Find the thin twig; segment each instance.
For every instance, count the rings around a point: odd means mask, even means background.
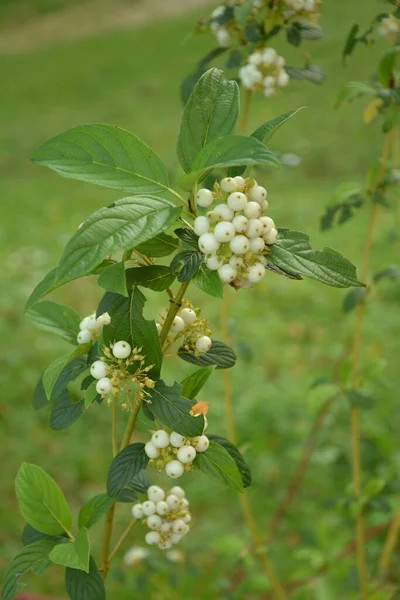
[[[133,528],[136,524],[137,520],[133,519],[126,528],[117,542],[113,550],[108,557],[107,562],[109,564],[110,564],[114,557]]]

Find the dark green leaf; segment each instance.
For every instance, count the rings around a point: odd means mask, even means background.
[[[112,292],[128,297],[127,284],[126,279],[125,265],[123,261],[116,263],[109,266],[103,270],[98,279],[98,285],[107,291]]]
[[[143,243],[136,246],[136,250],[149,257],[161,257],[166,256],[170,254],[175,251],[179,244],[179,241],[175,238],[171,236],[164,233],[160,233],[149,240]]]
[[[330,248],[326,248],[322,251],[316,251],[311,248],[309,244],[309,237],[305,234],[300,232],[285,230],[279,230],[279,234],[277,242],[271,246],[268,256],[269,261],[281,268],[290,273],[303,275],[334,287],[356,287],[364,285],[358,281],[355,266],[340,254]]]
[[[346,41],[343,51],[343,60],[345,60],[347,56],[351,55],[358,41],[357,36],[359,30],[359,26],[355,23],[351,28],[347,38]]]
[[[174,232],[177,236],[184,244],[186,248],[193,250],[198,250],[198,243],[199,237],[191,229],[187,228],[177,228]]]
[[[86,388],[84,396],[84,407],[86,411],[92,403],[96,400],[99,395],[96,389],[97,381],[92,381],[88,387]]]
[[[172,273],[176,275],[179,282],[185,282],[192,278],[198,271],[203,260],[203,254],[199,251],[183,251],[176,254],[173,259],[170,266]]]
[[[247,22],[250,15],[253,9],[253,5],[252,0],[245,0],[240,4],[234,7],[234,17],[236,22],[240,27],[244,27]]]
[[[248,24],[244,31],[245,38],[250,42],[254,42],[255,43],[262,40],[263,38],[263,31],[261,26],[253,21]]]
[[[229,368],[233,367],[236,361],[236,355],[232,349],[222,342],[213,339],[212,345],[209,351],[205,353],[195,354],[194,352],[188,351],[182,348],[178,349],[178,356],[188,362],[201,366],[210,366],[214,365],[217,369],[224,368]]]
[[[88,182],[107,187],[135,193],[156,193],[168,188],[168,179],[166,169],[159,157],[145,144],[138,138],[129,132],[116,126],[100,124],[92,124],[75,127],[51,139],[44,144],[33,154],[32,159],[34,163],[48,166],[62,176]]]
[[[167,289],[171,286],[175,279],[175,275],[173,274],[168,266],[160,265],[152,265],[154,266],[149,266],[127,269],[126,274],[128,286],[130,288],[136,285],[151,289],[154,291],[162,291]]]
[[[107,255],[127,246],[133,248],[160,233],[176,220],[181,212],[180,208],[175,206],[167,200],[153,196],[138,196],[120,199],[108,207],[99,209],[86,220],[67,244],[57,269],[56,284],[62,284],[90,273],[103,259]]]
[[[286,29],[286,34],[288,43],[296,47],[298,47],[301,43],[302,38],[299,27],[298,28],[298,23],[294,23]]]
[[[162,353],[157,328],[154,320],[150,321],[145,319],[143,315],[143,311],[146,300],[146,298],[139,289],[134,288],[131,297],[130,309],[131,327],[131,334],[133,345],[134,346],[142,349],[142,353],[145,357],[145,362],[146,366],[153,366],[149,372],[149,376],[154,378],[158,377],[161,369],[162,359]]]
[[[54,302],[47,301],[43,301],[34,304],[25,312],[28,318],[37,328],[54,333],[58,335],[67,341],[73,344],[77,345],[77,336],[79,332],[79,324],[81,319],[77,312],[71,308]]]
[[[208,367],[204,367],[197,370],[184,379],[181,383],[181,394],[186,398],[190,399],[194,399],[203,387],[213,372],[215,368],[213,365]]]
[[[125,487],[119,494],[116,499],[117,502],[124,503],[131,503],[136,502],[137,498],[137,496],[136,492],[132,489],[128,487]]]
[[[204,418],[202,415],[194,417],[190,415],[190,411],[195,401],[181,396],[181,385],[175,381],[174,386],[168,386],[162,380],[158,380],[154,389],[150,390],[150,400],[149,407],[154,416],[166,426],[184,436],[194,437],[202,434],[204,429]]]
[[[344,391],[344,395],[352,407],[363,409],[370,409],[374,406],[375,402],[368,391],[364,390],[349,390],[345,392]]]
[[[151,481],[145,470],[141,470],[132,480],[129,485],[136,491],[140,493],[145,494],[148,488],[151,484]]]
[[[236,82],[227,80],[222,70],[210,69],[198,81],[184,109],[177,146],[177,154],[183,168],[186,173],[190,172],[195,158],[203,147],[211,140],[230,133],[234,127],[239,113],[239,90]]]
[[[195,275],[193,280],[195,284],[200,289],[206,293],[214,297],[222,299],[223,297],[223,285],[219,276],[216,271],[210,271],[203,263],[200,268]]]
[[[85,527],[89,529],[107,512],[114,502],[116,500],[104,493],[93,497],[86,503],[82,507],[79,513],[78,522],[79,528]]]
[[[242,61],[242,52],[238,49],[232,49],[230,53],[228,59],[226,63],[226,68],[231,69],[229,68],[234,68],[240,66]]]
[[[236,491],[243,491],[242,476],[235,462],[226,449],[222,446],[213,441],[211,441],[208,449],[204,452],[197,454],[193,464],[205,474],[215,478]]]
[[[311,82],[316,84],[320,84],[324,81],[325,77],[324,73],[319,66],[314,64],[311,64],[304,68],[300,68],[288,66],[285,67],[285,70],[291,79],[302,80],[307,80]]]
[[[396,265],[392,265],[387,268],[380,271],[374,274],[374,282],[378,283],[380,281],[384,279],[388,279],[394,281],[400,280],[400,266]]]
[[[79,344],[76,348],[70,355],[61,357],[52,362],[43,373],[42,379],[44,388],[48,398],[53,397],[53,392],[57,385],[60,379],[67,382],[71,381],[68,367],[71,363],[75,364],[72,370],[72,374],[76,372],[75,367],[81,367],[81,363],[78,364],[75,360],[87,354],[90,349],[90,343],[87,344]]]
[[[196,85],[199,80],[204,74],[206,70],[203,68],[199,68],[187,76],[186,76],[181,83],[180,90],[180,95],[182,103],[185,107]]]
[[[128,446],[116,455],[112,462],[108,473],[107,482],[107,494],[111,497],[117,497],[124,487],[128,485],[135,475],[145,468],[149,460],[145,452],[143,443],[135,443]]]
[[[103,344],[107,346],[117,341],[124,340],[132,345],[131,332],[130,307],[130,298],[111,292],[106,292],[100,302],[96,315],[98,316],[106,312],[110,313],[111,323],[103,327],[102,336]]]
[[[45,540],[54,540],[57,542],[62,538],[48,535],[38,531],[35,528],[28,524],[26,524],[24,528],[21,536],[21,540],[24,546],[26,546],[38,541]]]
[[[400,46],[397,46],[385,52],[381,59],[379,63],[378,72],[378,77],[381,84],[384,88],[392,87],[394,75],[393,71],[394,71],[397,56],[400,50]]]
[[[67,541],[57,544],[51,551],[49,557],[53,563],[67,567],[81,570],[87,573],[89,572],[90,546],[87,529],[83,526],[73,542]]]
[[[365,198],[362,196],[358,187],[354,188],[346,189],[342,192],[340,191],[336,196],[339,200],[327,206],[324,213],[321,218],[320,222],[321,230],[325,231],[333,227],[336,219],[338,225],[343,224],[353,217],[356,209],[358,209],[365,204]]]
[[[83,399],[78,402],[74,402],[68,389],[66,389],[57,398],[53,406],[50,417],[50,425],[53,430],[62,430],[68,428],[80,418],[84,412],[85,405]]]
[[[41,574],[51,565],[51,561],[48,555],[58,540],[42,539],[24,547],[12,560],[8,566],[3,578],[2,587],[2,600],[11,600],[25,585],[18,582],[19,580],[26,572],[31,571],[36,574]]]
[[[43,385],[42,376],[41,376],[35,388],[32,400],[32,403],[35,410],[39,410],[45,406],[49,403],[49,399],[48,399]]]
[[[243,486],[245,488],[251,485],[252,479],[251,471],[250,470],[242,455],[236,447],[230,442],[226,439],[222,437],[217,435],[207,434],[209,440],[218,444],[224,448],[235,462],[239,471],[241,475]]]
[[[89,564],[89,573],[76,569],[67,568],[65,574],[65,584],[68,595],[71,600],[106,600],[106,594],[104,584],[95,562],[91,556]]]
[[[360,287],[356,287],[358,288],[353,288],[348,292],[344,298],[342,308],[344,313],[348,313],[352,311],[357,305],[363,301],[366,295],[366,288]]]
[[[311,40],[317,40],[322,38],[324,32],[322,27],[313,23],[306,21],[302,21],[297,23],[297,25],[301,38]]]

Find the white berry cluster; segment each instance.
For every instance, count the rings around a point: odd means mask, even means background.
[[[379,35],[390,38],[397,36],[400,32],[400,19],[396,18],[392,13],[379,22],[379,26],[377,30]]]
[[[174,335],[174,340],[183,337],[183,347],[188,347],[194,349],[199,353],[206,353],[212,346],[211,333],[206,319],[200,319],[198,315],[189,301],[184,300],[181,308],[177,316],[175,316],[170,329],[170,333]],[[156,323],[157,329],[160,335],[166,317],[167,311],[160,316],[159,322]]]
[[[222,282],[230,284],[237,289],[250,286],[261,281],[265,274],[267,261],[265,257],[269,246],[275,243],[278,234],[273,220],[265,214],[269,206],[267,199],[267,191],[252,178],[248,179],[238,176],[233,178],[228,177],[215,184],[215,192],[205,188],[198,190],[196,197],[197,204],[201,207],[209,207],[216,200],[223,200],[204,216],[197,217],[194,222],[194,231],[199,237],[198,245],[200,250],[206,255],[206,264],[209,269],[218,272]]]
[[[321,0],[284,0],[284,5],[290,12],[294,11],[296,13],[302,13],[301,16],[306,19],[308,18],[312,21],[312,16],[318,9],[322,4]]]
[[[210,30],[215,36],[217,40],[219,46],[223,48],[227,48],[231,46],[232,42],[232,38],[231,33],[229,29],[226,25],[220,25],[217,19],[223,16],[227,8],[224,4],[215,8],[211,14],[210,25]],[[234,5],[234,3],[231,4]]]
[[[198,452],[205,452],[209,446],[209,440],[207,436],[203,435],[192,438],[186,437],[174,432],[169,433],[162,429],[154,432],[150,440],[145,446],[145,453],[151,459],[151,463],[156,467],[159,472],[165,469],[166,474],[172,478],[178,478],[186,471],[192,470],[192,464]]]
[[[282,88],[287,86],[289,82],[289,76],[284,68],[285,63],[285,59],[277,54],[276,50],[272,48],[256,51],[248,57],[248,64],[243,67],[239,70],[239,76],[243,85],[248,89],[255,92],[261,92],[267,97],[271,97],[275,95],[277,88]]]
[[[177,486],[172,487],[169,491],[165,492],[161,487],[153,485],[148,488],[147,493],[148,499],[142,503],[136,504],[132,507],[132,514],[135,519],[141,519],[145,518],[145,524],[150,530],[145,537],[146,543],[150,545],[156,545],[163,550],[168,550],[175,544],[179,543],[184,536],[189,532],[190,527],[191,515],[189,509],[189,503],[185,496],[185,492],[181,487]]]
[[[106,312],[96,318],[96,312],[86,317],[80,322],[79,327],[80,330],[77,337],[78,344],[84,344],[97,339],[99,335],[101,329],[103,325],[109,325],[111,321],[110,315]]]

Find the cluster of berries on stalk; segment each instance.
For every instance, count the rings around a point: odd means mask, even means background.
[[[208,323],[206,319],[201,319],[198,315],[199,311],[195,311],[189,301],[184,300],[181,308],[179,312],[175,317],[170,328],[170,332],[174,337],[174,341],[182,337],[182,347],[193,350],[198,353],[206,353],[210,349],[212,344],[211,335],[211,331],[208,327]],[[167,311],[160,316],[159,322],[156,323],[157,329],[160,335],[166,317]]]
[[[289,19],[294,16],[299,17],[309,22],[315,22],[319,17],[318,9],[322,4],[322,0],[284,0],[283,3],[284,7],[283,16],[285,19]]]
[[[388,16],[381,19],[377,30],[379,35],[386,38],[390,39],[395,39],[400,33],[400,19],[396,18],[393,14],[389,14]]]
[[[80,322],[79,327],[80,330],[78,334],[77,339],[78,344],[84,344],[98,339],[101,329],[105,325],[109,325],[111,321],[110,315],[106,312],[96,318],[96,312],[86,317]]]
[[[223,200],[204,216],[198,216],[194,222],[194,231],[199,237],[198,244],[200,249],[206,256],[205,263],[210,270],[217,271],[223,283],[230,284],[237,289],[247,287],[262,280],[266,271],[268,247],[276,242],[278,234],[273,220],[265,214],[269,206],[267,199],[267,191],[252,178],[246,179],[238,176],[233,178],[228,177],[215,184],[215,191],[204,188],[198,190],[196,196],[197,205],[201,207],[210,207],[216,200]]]
[[[289,74],[284,70],[285,59],[277,54],[276,50],[269,47],[263,50],[258,50],[248,56],[248,64],[242,67],[239,71],[239,76],[244,87],[255,92],[261,92],[268,98],[274,96],[278,88],[282,88],[287,86],[289,82]]]
[[[150,530],[145,537],[146,543],[150,545],[156,545],[163,550],[168,550],[175,544],[179,543],[184,536],[189,532],[190,527],[191,515],[189,509],[189,503],[185,496],[185,492],[181,487],[177,486],[172,487],[169,491],[165,492],[161,487],[153,485],[148,488],[147,493],[148,499],[142,503],[135,504],[132,508],[132,514],[135,519],[145,519],[145,524]]]
[[[150,459],[150,463],[160,472],[164,470],[169,477],[175,479],[180,477],[185,472],[192,470],[192,464],[198,453],[207,451],[209,444],[209,440],[207,436],[203,435],[192,438],[183,436],[175,432],[169,433],[162,429],[154,432],[150,440],[145,446],[145,453]]]

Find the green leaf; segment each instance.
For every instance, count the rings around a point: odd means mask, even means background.
[[[91,556],[89,564],[89,573],[76,569],[67,568],[65,575],[65,582],[68,595],[71,600],[106,600],[106,594],[104,584],[95,562]]]
[[[137,492],[145,494],[148,488],[151,484],[151,481],[145,470],[141,470],[132,480],[129,485]]]
[[[89,573],[90,548],[90,544],[88,536],[88,530],[84,527],[80,529],[80,530],[74,542],[70,542],[70,541],[56,545],[51,551],[49,556],[52,562],[63,566],[84,571],[84,572]]]
[[[284,229],[280,229],[278,239],[274,245],[270,246],[270,251],[267,258],[274,264],[290,273],[303,275],[309,277],[327,285],[341,288],[362,286],[363,284],[358,281],[355,267],[351,262],[335,251],[327,247],[322,251],[312,250],[309,243],[309,237],[303,233]]]
[[[129,487],[126,487],[120,492],[116,499],[116,502],[123,503],[131,503],[131,504],[137,501],[137,495],[135,491]]]
[[[364,95],[375,96],[377,95],[377,89],[372,85],[364,82],[352,81],[351,82],[347,82],[340,92],[335,103],[335,107],[338,108],[345,100],[349,101],[355,99],[353,98],[364,96]]]
[[[168,188],[168,179],[166,169],[159,157],[145,144],[138,138],[129,132],[116,126],[100,124],[92,124],[75,127],[49,140],[36,151],[31,158],[34,163],[47,166],[65,177],[80,180],[110,188],[118,189],[137,194],[142,193],[156,193]]]
[[[171,286],[175,279],[175,275],[171,271],[170,267],[162,265],[154,265],[150,266],[127,269],[126,273],[127,283],[129,288],[136,285],[151,289],[154,291],[162,291],[167,289]]]
[[[51,399],[52,392],[62,374],[63,371],[67,365],[76,359],[88,353],[92,344],[89,343],[87,344],[79,344],[76,348],[70,355],[58,358],[49,365],[44,372],[42,378],[43,384],[47,397]]]
[[[273,119],[268,121],[255,130],[250,136],[253,137],[262,142],[267,143],[284,124],[296,114],[300,111],[307,107],[303,106],[294,110],[288,111]]]
[[[116,500],[104,493],[93,497],[86,503],[82,507],[79,513],[78,522],[79,528],[85,527],[89,529],[107,512],[114,502]]]
[[[182,396],[181,387],[179,383],[175,382],[173,386],[166,385],[163,380],[158,380],[155,387],[150,390],[150,402],[148,406],[156,419],[160,420],[164,425],[184,436],[194,437],[202,434],[204,429],[204,418],[202,415],[194,417],[190,413],[191,408],[196,402]]]
[[[191,279],[198,271],[203,260],[203,254],[198,250],[196,251],[183,251],[176,254],[173,259],[170,266],[171,271],[177,278],[179,282],[185,282]]]
[[[370,409],[374,407],[375,401],[367,390],[349,390],[343,393],[345,397],[352,407],[363,409]]]
[[[186,248],[190,250],[198,250],[198,244],[199,236],[196,235],[192,229],[186,228],[179,228],[174,230],[174,232],[177,236],[183,243]]]
[[[58,396],[52,408],[50,416],[50,425],[52,429],[56,431],[66,429],[76,422],[83,414],[85,404],[83,399],[77,402],[74,402],[70,392],[67,388]]]
[[[111,497],[116,497],[122,490],[134,477],[140,471],[146,467],[149,460],[145,452],[143,443],[135,443],[128,446],[116,455],[112,462],[108,473],[107,482],[107,494]]]
[[[2,600],[11,600],[25,585],[18,582],[19,580],[26,572],[31,571],[36,574],[40,575],[51,565],[51,561],[48,556],[53,547],[57,544],[57,540],[43,539],[26,546],[14,557],[8,566],[4,575],[2,585]]]
[[[213,365],[208,367],[204,367],[197,370],[184,379],[181,383],[181,394],[186,398],[190,399],[194,399],[203,387],[213,372],[215,368]]]
[[[285,67],[285,70],[291,79],[300,80],[307,80],[315,84],[321,84],[325,79],[325,75],[321,68],[317,65],[313,64],[307,64],[307,66],[303,68],[294,67],[288,66]]]
[[[357,35],[359,30],[359,26],[358,24],[354,24],[351,28],[347,38],[345,44],[343,51],[343,60],[345,60],[347,56],[351,55],[358,41]]]
[[[149,240],[143,243],[136,246],[136,250],[149,257],[161,257],[166,256],[170,254],[176,250],[179,244],[178,239],[164,233],[160,233]]]
[[[387,268],[382,270],[375,273],[373,278],[375,283],[377,283],[382,280],[384,279],[388,279],[392,281],[398,281],[400,278],[400,266],[398,265],[392,265]]]
[[[197,454],[193,464],[206,475],[209,475],[236,491],[243,491],[243,486],[241,474],[235,462],[225,448],[213,441],[211,441],[208,449],[204,452]]]
[[[235,81],[228,81],[225,77],[223,71],[214,68],[207,71],[198,81],[184,109],[177,145],[177,155],[186,174],[192,170],[192,165],[199,151],[211,140],[231,133],[236,123],[239,112],[240,95],[238,86]]]
[[[123,261],[116,263],[109,266],[103,270],[98,279],[98,285],[107,291],[112,292],[128,297],[128,293],[127,289],[125,265]]]
[[[281,166],[274,153],[264,146],[265,145],[255,138],[241,135],[228,135],[210,141],[206,146],[199,151],[192,165],[192,172],[186,175],[180,180],[179,185],[185,190],[190,191],[197,180],[201,179],[208,173],[216,168],[230,167],[246,165],[260,165]]]
[[[138,196],[120,199],[110,206],[99,209],[86,220],[70,240],[65,248],[59,264],[57,268],[56,283],[61,284],[88,274],[100,263],[106,255],[128,246],[133,248],[160,233],[176,220],[181,212],[181,208],[175,206],[167,200],[153,196]]]
[[[27,301],[25,307],[25,311],[27,311],[39,300],[50,292],[58,287],[56,283],[56,273],[57,269],[54,268],[44,277],[34,289]]]
[[[77,344],[77,336],[79,332],[79,324],[81,319],[77,312],[67,306],[48,301],[42,301],[31,306],[26,312],[27,317],[37,328],[52,332],[58,335],[70,343]]]
[[[293,24],[289,26],[286,30],[286,35],[288,43],[296,47],[298,47],[301,43],[302,37],[300,31],[298,27],[298,23],[293,23]]]
[[[352,311],[357,305],[363,301],[366,295],[366,288],[361,287],[357,287],[351,289],[344,298],[342,308],[343,312],[346,314]]]
[[[33,527],[39,531],[51,535],[59,535],[69,531],[71,524],[71,518],[68,506],[64,496],[57,484],[47,473],[37,466],[29,463],[22,463],[16,477],[15,485],[16,493],[20,510],[25,520]]]
[[[235,462],[238,469],[240,473],[242,479],[243,487],[245,488],[251,485],[252,479],[251,471],[250,470],[242,455],[236,447],[230,442],[226,439],[222,437],[217,435],[207,434],[209,440],[218,444],[224,448]]]
[[[252,0],[245,0],[242,4],[234,7],[234,17],[236,22],[240,27],[244,27],[247,23],[249,17],[253,9],[253,4]]]
[[[236,362],[236,354],[231,348],[222,342],[213,339],[211,348],[205,353],[196,354],[195,352],[186,350],[183,348],[178,349],[178,356],[187,362],[201,366],[216,366],[217,369],[228,368],[233,367]]]
[[[392,87],[391,86],[394,75],[393,71],[394,72],[396,61],[397,56],[400,51],[400,46],[397,46],[385,52],[381,59],[379,63],[378,72],[378,77],[381,84],[384,88]]]
[[[21,536],[21,540],[24,546],[26,546],[38,541],[44,540],[45,539],[49,540],[53,540],[57,542],[63,538],[59,537],[51,536],[40,532],[30,525],[26,524],[24,528]]]
[[[222,299],[223,297],[223,285],[219,276],[217,272],[209,270],[203,263],[200,268],[195,275],[193,280],[196,286],[207,294],[217,298]]]
[[[84,398],[84,406],[86,411],[89,407],[94,401],[98,395],[98,393],[96,389],[97,381],[93,381],[85,391]]]
[[[143,315],[143,311],[146,300],[146,298],[139,289],[134,288],[131,297],[130,307],[131,325],[131,333],[133,345],[142,349],[142,353],[145,357],[145,365],[148,366],[152,365],[152,369],[149,372],[149,376],[154,378],[158,377],[161,369],[162,361],[162,352],[157,328],[154,320],[150,321],[145,319]]]

